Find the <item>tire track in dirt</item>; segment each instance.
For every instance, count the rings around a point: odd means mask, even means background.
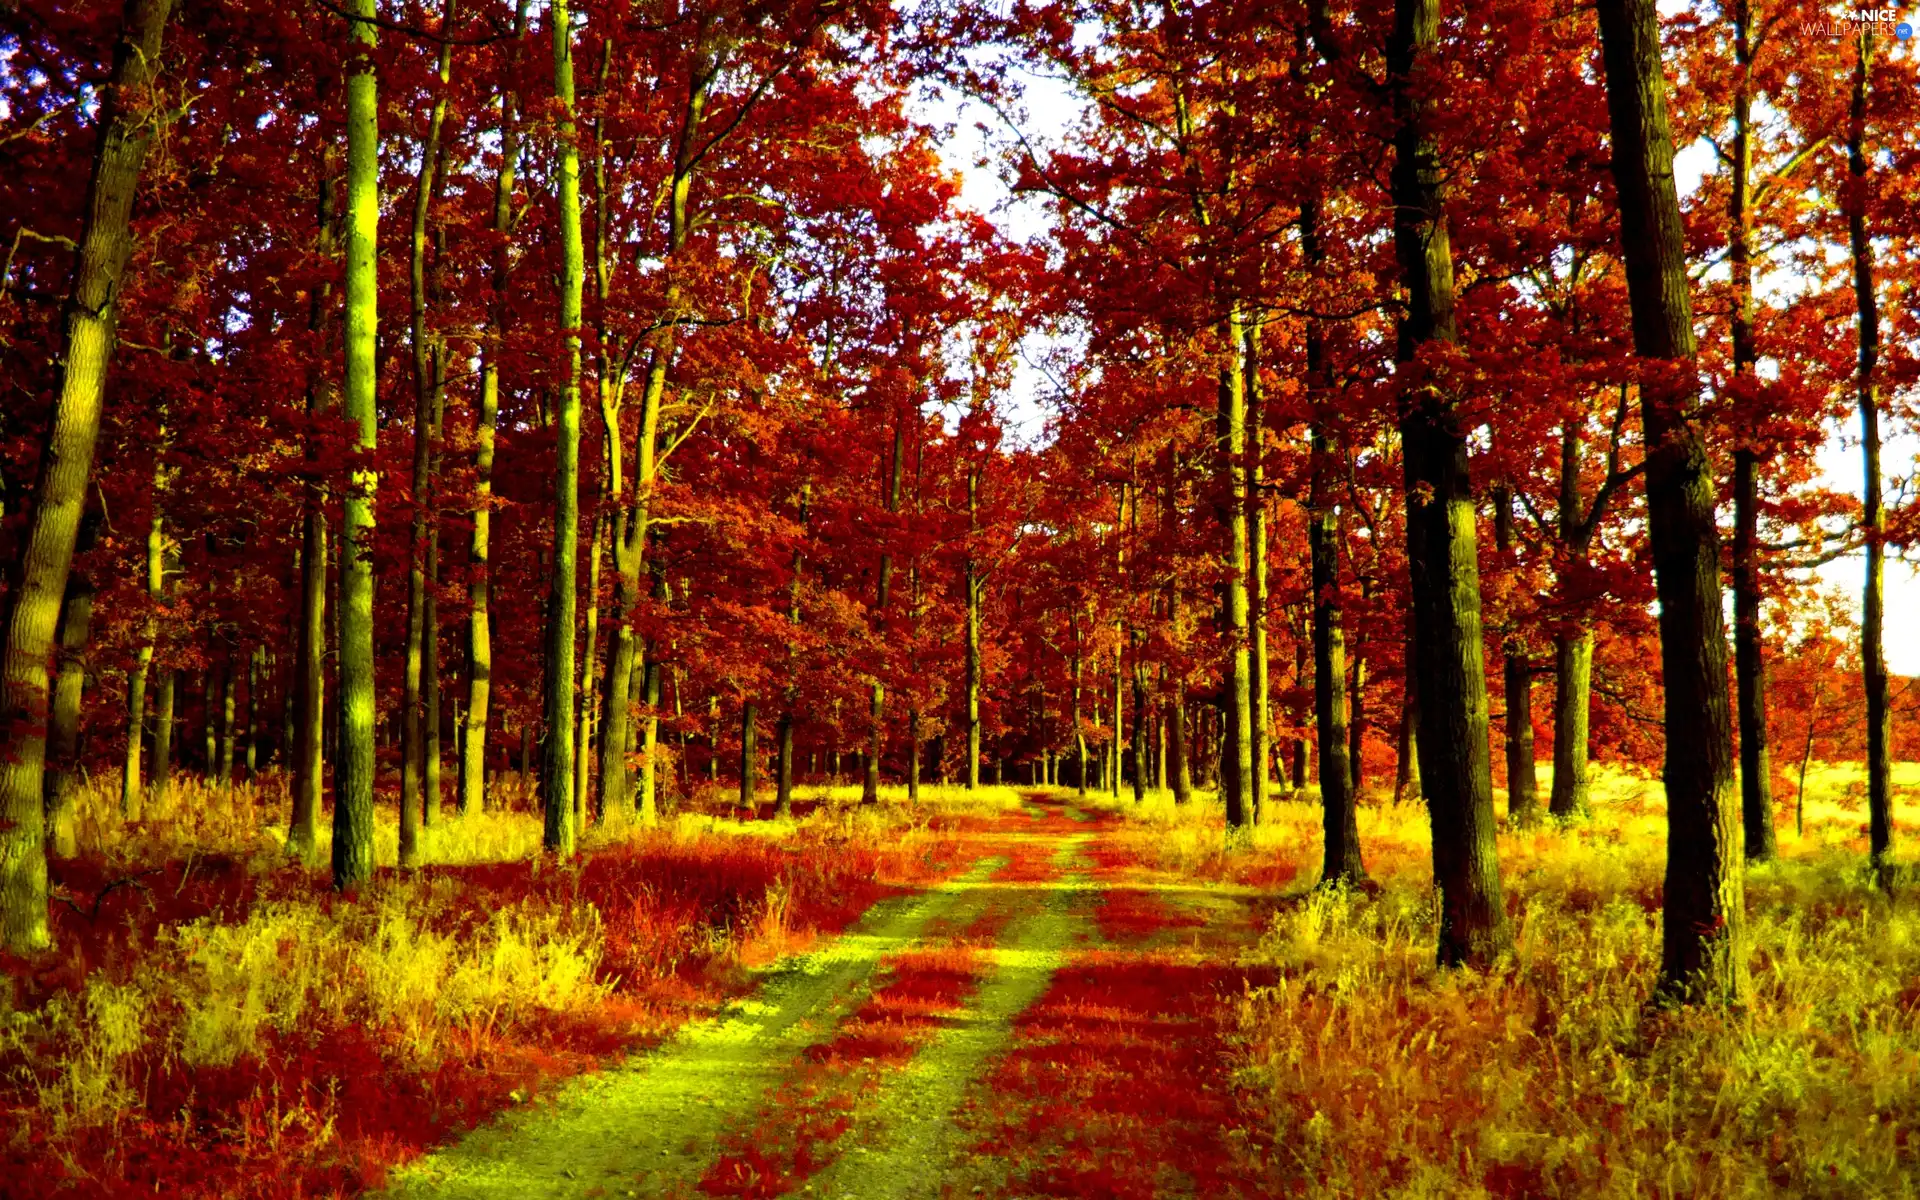
[[[965,874],[920,893],[881,902],[825,949],[783,962],[750,998],[737,1002],[719,1016],[688,1023],[665,1045],[615,1068],[571,1081],[547,1099],[516,1112],[396,1171],[385,1194],[394,1197],[468,1197],[477,1200],[525,1200],[549,1196],[650,1196],[691,1184],[713,1158],[722,1132],[753,1113],[809,1046],[821,1040],[850,1009],[884,956],[912,947],[930,924],[986,905],[995,893],[986,881],[1007,859],[982,858]]]
[[[1094,927],[1085,903],[1092,886],[1083,872],[1072,869],[1093,834],[1063,834],[1049,864],[1060,873],[1052,883],[1025,891],[1037,902],[1010,921],[994,949],[982,953],[992,967],[959,1016],[914,1058],[884,1089],[845,1152],[804,1187],[807,1194],[880,1200],[934,1197],[962,1168],[968,1138],[954,1119],[981,1082],[990,1063],[1012,1043],[1014,1021],[1045,994],[1070,951],[1089,937]]]

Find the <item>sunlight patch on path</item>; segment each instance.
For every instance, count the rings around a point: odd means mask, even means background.
[[[461,1141],[397,1170],[386,1195],[528,1200],[550,1196],[650,1196],[696,1181],[715,1153],[718,1137],[729,1124],[754,1113],[798,1056],[830,1031],[883,957],[913,943],[927,925],[963,904],[985,905],[990,894],[980,885],[1007,860],[989,857],[955,880],[915,895],[883,901],[827,948],[780,963],[752,997],[734,1004],[719,1017],[688,1023],[668,1044],[617,1067],[563,1084],[551,1098],[513,1112]]]
[[[1059,965],[1093,930],[1083,902],[1096,887],[1076,871],[1049,888],[1028,888],[1043,904],[1013,921],[994,948],[981,952],[993,968],[955,1024],[922,1050],[882,1093],[869,1144],[852,1146],[805,1188],[809,1194],[873,1200],[937,1197],[955,1172],[965,1143],[954,1119],[968,1093],[982,1077],[987,1063],[1011,1042],[1013,1020],[1045,994]],[[1092,834],[1065,836],[1052,860],[1055,867],[1068,868]]]

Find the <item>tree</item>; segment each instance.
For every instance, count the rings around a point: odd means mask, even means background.
[[[49,948],[43,790],[49,698],[48,663],[91,475],[123,276],[131,249],[131,212],[147,150],[166,112],[153,88],[159,77],[161,42],[172,8],[172,0],[128,0],[111,74],[99,107],[100,136],[87,189],[83,230],[64,316],[64,361],[49,434],[43,447],[30,524],[11,599],[0,666],[0,842],[0,946],[21,954]]]
[[[1745,945],[1740,809],[1734,782],[1732,729],[1726,686],[1727,660],[1714,489],[1706,445],[1693,411],[1698,396],[1694,333],[1655,0],[1600,0],[1598,8],[1635,353],[1639,356],[1647,502],[1658,597],[1667,745],[1663,773],[1668,802],[1668,851],[1663,908],[1662,992],[1676,999],[1744,1001],[1752,990]]]
[[[335,795],[332,861],[335,888],[349,891],[369,879],[374,869],[373,836],[375,767],[374,586],[373,546],[378,475],[372,459],[377,446],[376,393],[378,314],[377,262],[379,225],[378,88],[373,52],[378,44],[374,0],[354,0],[349,17],[346,136],[344,415],[356,434],[356,460],[345,497],[339,559],[339,750],[334,767]]]

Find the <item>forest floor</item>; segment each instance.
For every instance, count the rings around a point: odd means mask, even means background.
[[[1487,973],[1438,971],[1425,810],[1370,801],[1360,811],[1369,886],[1317,890],[1320,812],[1311,794],[1275,797],[1262,827],[1228,845],[1218,805],[999,787],[858,805],[856,789],[810,789],[795,820],[733,809],[717,795],[650,830],[593,829],[578,863],[557,866],[539,856],[540,821],[508,781],[509,810],[444,820],[427,834],[428,868],[396,872],[391,809],[381,812],[378,877],[354,897],[335,896],[323,869],[289,862],[280,843],[285,787],[179,785],[169,805],[123,823],[107,787],[82,796],[81,857],[55,862],[55,953],[0,964],[0,1196],[392,1196],[1311,1197],[1725,1196],[1920,1197],[1920,893],[1910,837],[1890,890],[1866,872],[1859,767],[1816,768],[1799,830],[1791,798],[1780,809],[1782,860],[1749,868],[1746,881],[1753,1002],[1738,1011],[1655,1008],[1665,815],[1655,782],[1626,770],[1600,772],[1590,820],[1499,833],[1512,954]],[[1896,775],[1896,826],[1920,828],[1920,765]]]
[[[827,947],[777,963],[757,990],[720,1017],[691,1024],[658,1050],[578,1083],[400,1171],[391,1194],[452,1197],[821,1195],[863,1198],[1056,1194],[1096,1196],[1259,1192],[1261,1154],[1248,1142],[1231,1075],[1233,1005],[1262,971],[1236,964],[1258,939],[1262,904],[1252,888],[1180,886],[1101,837],[1121,819],[1077,807],[1068,793],[1028,791],[1022,806],[968,837],[972,865],[960,876],[915,895],[882,902]]]

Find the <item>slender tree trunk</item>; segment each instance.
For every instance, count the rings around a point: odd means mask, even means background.
[[[642,760],[639,811],[642,822],[651,826],[657,819],[659,773],[656,763],[659,749],[658,732],[658,713],[662,701],[663,667],[658,639],[648,648],[644,681],[647,712],[642,721]],[[657,564],[653,569],[653,594],[655,601],[664,607],[668,599],[668,587],[664,571]],[[676,715],[679,708],[676,676]],[[603,738],[609,735],[603,730]]]
[[[1413,656],[1410,638],[1406,656],[1409,665],[1404,680],[1402,709],[1396,732],[1396,773],[1394,789],[1394,803],[1406,803],[1422,794],[1417,750],[1419,719],[1419,695],[1418,678],[1411,668]]]
[[[1247,807],[1248,818],[1256,825],[1265,820],[1271,780],[1272,748],[1271,695],[1267,621],[1268,594],[1267,535],[1264,470],[1265,401],[1259,375],[1260,325],[1248,322],[1242,332],[1246,398],[1246,486],[1245,505],[1248,534],[1247,586],[1249,615],[1250,695],[1249,751],[1252,768]],[[1294,779],[1296,790],[1302,781]]]
[[[556,405],[555,503],[547,632],[544,711],[547,740],[542,773],[542,794],[545,822],[543,845],[547,852],[566,859],[574,856],[573,781],[575,766],[574,719],[577,689],[575,643],[577,619],[578,483],[581,412],[581,334],[585,271],[580,212],[580,164],[574,137],[574,92],[569,4],[564,0],[554,0],[548,12],[554,46],[554,86],[560,114],[555,134],[559,157],[557,206],[561,245],[558,324],[566,344],[564,375]]]
[[[1505,750],[1509,802],[1508,813],[1509,823],[1516,828],[1528,828],[1538,823],[1541,817],[1538,793],[1532,713],[1532,664],[1524,637],[1510,616],[1510,627],[1502,642],[1504,695],[1506,710]],[[1496,548],[1504,559],[1513,551],[1512,496],[1504,486],[1495,490],[1494,503]]]
[[[1077,760],[1076,786],[1078,794],[1083,795],[1087,792],[1087,780],[1090,767],[1088,746],[1082,721],[1082,688],[1083,666],[1081,658],[1076,648],[1071,665],[1072,691],[1072,712]],[[1077,629],[1074,634],[1077,647]]]
[[[422,822],[426,720],[423,681],[428,593],[428,546],[432,528],[433,352],[428,324],[428,274],[429,215],[436,193],[435,172],[440,163],[440,143],[447,113],[452,44],[444,40],[439,47],[436,91],[416,177],[410,236],[410,329],[414,390],[414,409],[406,648],[403,678],[399,862],[404,869],[420,865],[419,829]],[[441,16],[441,32],[451,32],[457,0],[445,0]]]
[[[1363,793],[1365,777],[1363,752],[1366,726],[1366,713],[1365,702],[1367,678],[1367,660],[1364,655],[1355,655],[1353,662],[1347,756],[1351,780],[1351,792],[1356,802]]]
[[[1857,394],[1861,423],[1864,480],[1862,526],[1865,533],[1866,555],[1861,646],[1867,715],[1868,798],[1870,855],[1873,866],[1884,873],[1893,850],[1889,681],[1883,646],[1884,614],[1884,549],[1885,527],[1880,456],[1878,361],[1880,352],[1879,319],[1872,246],[1867,227],[1869,161],[1865,142],[1870,63],[1873,49],[1871,33],[1864,27],[1858,35],[1852,86],[1848,144],[1850,168],[1847,208],[1858,327]]]
[[[1328,401],[1323,331],[1318,321],[1309,321],[1305,336],[1305,353],[1311,408],[1308,534],[1312,595],[1312,628],[1315,729],[1319,758],[1318,780],[1323,810],[1323,885],[1363,881],[1366,876],[1359,838],[1355,791],[1349,767],[1344,618],[1338,559],[1340,527],[1333,487],[1341,474],[1335,457],[1332,408]],[[1300,222],[1309,261],[1319,263],[1318,205],[1303,209]]]
[[[221,665],[219,702],[220,706],[218,748],[218,779],[223,786],[232,783],[235,751],[237,704],[235,653],[229,649]]]
[[[142,797],[142,739],[146,716],[146,691],[155,653],[158,633],[157,608],[161,601],[164,584],[165,544],[163,496],[168,474],[164,456],[167,443],[166,430],[162,424],[156,455],[151,513],[146,543],[145,577],[148,611],[143,623],[143,634],[135,665],[128,675],[127,739],[122,781],[121,814],[124,821],[133,819],[140,813]]]
[[[1714,490],[1705,439],[1690,417],[1698,384],[1684,236],[1673,174],[1673,142],[1667,112],[1656,0],[1601,0],[1598,6],[1634,344],[1640,363],[1648,518],[1659,604],[1667,750],[1663,774],[1669,805],[1668,857],[1664,891],[1662,991],[1675,998],[1745,1000],[1752,992],[1747,959],[1739,800],[1735,782]]]
[[[324,777],[323,753],[326,730],[326,495],[321,477],[321,446],[317,432],[309,430],[305,447],[307,478],[301,492],[300,565],[300,614],[294,618],[294,732],[290,738],[292,809],[286,831],[286,852],[301,864],[311,864],[319,846],[319,818]],[[321,154],[315,249],[323,259],[332,259],[340,246],[334,203],[335,151],[328,147]],[[315,288],[307,319],[317,357],[331,352],[332,286],[323,283]],[[307,379],[307,419],[313,424],[339,400],[323,370],[315,367]]]
[[[1254,819],[1253,689],[1248,586],[1250,553],[1246,498],[1247,363],[1244,352],[1243,318],[1237,309],[1228,320],[1229,363],[1221,371],[1216,429],[1216,509],[1221,529],[1226,569],[1221,601],[1222,630],[1225,653],[1222,671],[1225,730],[1221,787],[1229,832],[1245,827]]]
[[[325,513],[311,486],[303,528],[301,609],[296,650],[295,685],[295,743],[293,749],[292,810],[287,847],[289,854],[304,863],[312,863],[317,847],[317,823],[323,788],[323,732],[326,624],[325,607],[328,556],[328,527]]]
[[[970,542],[965,559],[963,580],[965,591],[965,680],[967,735],[966,788],[970,791],[979,790],[980,784],[982,660],[981,656],[982,608],[984,581],[976,566],[973,547]],[[967,478],[967,498],[970,534],[978,536],[979,468],[970,467]]]
[[[1734,456],[1735,528],[1732,577],[1734,591],[1737,712],[1746,857],[1750,861],[1767,861],[1777,857],[1767,719],[1767,670],[1762,629],[1757,526],[1759,455],[1751,445],[1737,445]],[[1729,260],[1733,299],[1731,318],[1732,364],[1736,379],[1752,373],[1758,360],[1754,328],[1751,231],[1751,11],[1747,0],[1736,0],[1734,7],[1737,78],[1733,102],[1734,132],[1729,204]]]
[[[877,803],[881,761],[884,747],[885,685],[876,674],[871,685],[869,742],[862,791],[862,803]],[[883,501],[890,516],[898,513],[902,492],[905,440],[904,417],[896,412],[893,426],[889,464]],[[894,558],[885,549],[880,556],[874,617],[882,645],[886,644],[889,634],[888,609]]]
[[[335,795],[332,861],[335,888],[351,890],[370,877],[374,868],[375,690],[373,651],[374,585],[372,555],[378,475],[371,464],[376,446],[378,187],[377,87],[373,51],[377,43],[374,0],[352,0],[347,100],[346,311],[344,412],[357,434],[354,446],[363,457],[352,469],[340,542],[339,744],[334,773]]]
[[[513,225],[512,200],[519,155],[518,96],[510,89],[501,93],[499,133],[502,157],[496,174],[491,229],[497,240],[490,272],[490,293],[486,334],[482,342],[480,402],[476,420],[474,500],[469,548],[468,607],[468,684],[461,752],[459,810],[462,816],[485,810],[487,741],[491,715],[491,502],[500,382],[511,261],[506,238]],[[510,62],[516,63],[526,29],[529,0],[516,0]]]
[[[44,786],[48,852],[56,858],[72,858],[77,852],[74,803],[80,781],[81,707],[87,672],[87,652],[94,596],[93,584],[82,573],[72,572],[68,577],[59,623],[58,669],[53,692]]]
[[[244,724],[244,769],[249,783],[253,780],[259,768],[259,725],[260,706],[258,702],[258,693],[266,674],[264,644],[256,644],[248,660],[246,714]]]
[[[574,822],[577,830],[584,831],[588,820],[588,804],[590,791],[595,699],[599,694],[599,680],[596,673],[598,646],[598,597],[600,585],[603,540],[608,534],[606,513],[608,497],[603,490],[599,512],[595,516],[590,536],[584,643],[580,663],[576,741],[578,756],[573,789]],[[602,805],[599,818],[605,820],[608,812]],[[622,733],[622,771],[626,767]],[[615,809],[616,818],[623,818],[625,813]]]
[[[73,281],[65,309],[61,382],[41,460],[35,500],[16,570],[0,668],[0,857],[0,949],[34,954],[49,947],[43,787],[49,695],[48,665],[92,469],[123,273],[131,250],[129,216],[145,156],[163,109],[151,92],[172,0],[130,0],[126,8],[112,75],[100,101],[100,137],[86,194],[84,223]]]

